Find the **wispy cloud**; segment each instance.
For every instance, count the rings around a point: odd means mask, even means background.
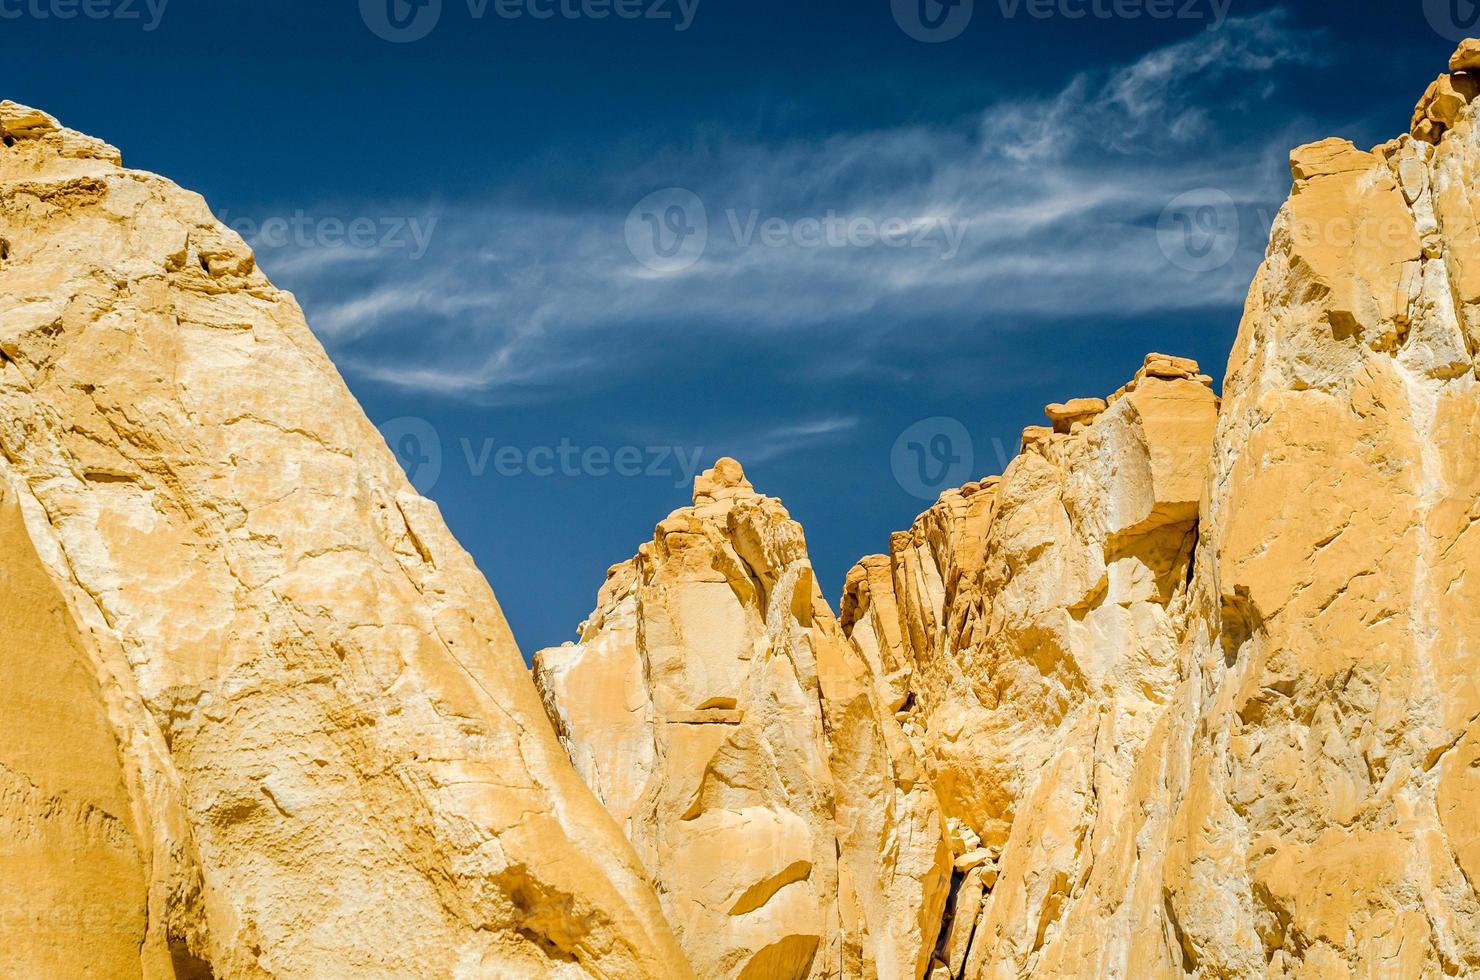
[[[860,420],[855,417],[834,416],[806,421],[795,424],[778,426],[747,439],[735,449],[737,455],[748,464],[759,464],[835,443],[858,428]]]
[[[491,200],[442,212],[429,252],[417,262],[398,252],[372,252],[368,262],[290,254],[264,256],[264,266],[301,295],[313,323],[348,371],[386,384],[485,401],[510,400],[641,367],[633,338],[657,338],[669,331],[710,331],[723,339],[804,330],[809,338],[846,335],[850,356],[866,362],[870,339],[915,318],[1060,317],[1176,311],[1240,302],[1263,239],[1263,227],[1245,229],[1236,260],[1207,273],[1182,269],[1158,246],[1157,218],[1177,193],[1216,187],[1258,224],[1289,189],[1280,169],[1290,134],[1255,134],[1248,117],[1282,94],[1269,78],[1275,68],[1308,62],[1321,45],[1276,10],[1206,31],[1117,68],[1083,73],[1044,98],[995,103],[953,125],[911,126],[775,144],[723,139],[700,154],[662,150],[643,160],[618,159],[590,180],[602,201],[564,210]],[[707,212],[708,245],[693,262],[638,262],[629,245],[628,213],[646,194],[669,185],[691,190]],[[828,435],[832,431],[775,433],[778,447]],[[693,216],[658,212],[644,219],[661,223]]]

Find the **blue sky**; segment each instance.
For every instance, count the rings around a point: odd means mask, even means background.
[[[1464,0],[1288,5],[1241,0],[974,0],[948,8],[923,0],[434,0],[415,8],[400,0],[0,0],[0,96],[40,107],[121,147],[128,165],[160,172],[199,192],[254,244],[265,271],[297,296],[349,383],[492,581],[526,653],[572,637],[611,564],[628,558],[665,514],[686,502],[692,469],[731,454],[802,522],[830,598],[857,557],[882,550],[944,484],[996,472],[1046,402],[1113,391],[1152,349],[1196,357],[1219,379],[1270,218],[1288,191],[1287,149],[1332,134],[1369,146],[1402,132],[1414,103],[1479,9]]]

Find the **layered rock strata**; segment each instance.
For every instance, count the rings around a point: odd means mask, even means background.
[[[122,168],[115,148],[62,128],[46,114],[5,102],[0,110],[0,629],[7,631],[0,678],[0,825],[6,832],[0,893],[21,905],[0,919],[8,963],[29,976],[285,978],[556,976],[688,976],[688,969],[629,844],[565,759],[491,591],[429,502],[416,495],[314,338],[293,298],[272,288],[241,239],[215,221],[200,197],[152,175]]]

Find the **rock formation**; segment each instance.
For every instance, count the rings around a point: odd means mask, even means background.
[[[0,931],[12,968],[29,977],[360,977],[857,978],[1430,977],[1480,974],[1480,576],[1480,254],[1480,41],[1468,41],[1419,103],[1408,135],[1369,151],[1330,139],[1292,153],[1293,188],[1252,288],[1220,399],[1195,362],[1154,353],[1120,392],[1050,405],[1005,473],[952,491],[848,574],[837,618],[817,588],[801,527],[722,459],[631,560],[612,569],[577,643],[538,654],[532,685],[489,589],[358,410],[292,304],[192,194],[119,165],[116,151],[23,107],[0,103],[0,799]]]
[[[1185,705],[1169,727],[1186,768],[1166,840],[1165,909],[1183,969],[1304,976],[1459,976],[1480,974],[1480,767],[1480,582],[1466,574],[1480,558],[1480,399],[1475,354],[1480,338],[1480,242],[1476,230],[1480,145],[1473,104],[1461,105],[1435,144],[1406,136],[1368,152],[1334,139],[1294,151],[1294,192],[1274,226],[1269,256],[1256,277],[1232,358],[1203,519],[1196,585],[1187,625]]]
[[[946,818],[958,877],[941,961],[952,978],[1036,969],[1073,975],[1115,930],[1117,902],[1139,887],[1135,863],[1120,859],[1140,830],[1127,815],[1148,802],[1136,776],[1142,758],[1159,750],[1154,729],[1180,678],[1178,618],[1185,606],[1203,483],[1217,422],[1217,398],[1194,362],[1153,355],[1133,381],[1106,401],[1082,400],[1078,411],[1048,406],[1058,429],[1032,428],[1024,433],[1024,450],[1003,476],[948,493],[906,533],[894,535],[890,555],[866,559],[848,575],[841,622],[855,645],[890,674],[907,678],[905,729],[923,757]]]
[[[1250,295],[1220,402],[1195,362],[1153,354],[1130,384],[1106,399],[1080,398],[1045,409],[1051,425],[1025,430],[1021,454],[1003,474],[953,491],[847,577],[839,624],[856,658],[847,678],[872,692],[879,732],[904,739],[893,769],[870,769],[830,724],[827,672],[816,702],[837,801],[850,783],[839,771],[884,773],[943,817],[953,868],[940,922],[921,921],[918,977],[1412,977],[1480,975],[1480,588],[1467,572],[1480,558],[1480,268],[1480,139],[1475,128],[1480,42],[1469,41],[1418,104],[1410,135],[1364,153],[1345,140],[1320,141],[1291,154],[1294,186]],[[614,745],[582,692],[612,684],[600,657],[620,647],[632,713],[664,725],[652,639],[683,618],[644,585],[712,581],[720,562],[667,563],[648,545],[636,564],[619,569],[579,647],[546,654],[543,689],[567,747],[600,790],[597,758]],[[690,650],[746,649],[769,606],[734,594],[746,617],[699,614],[683,623]],[[621,808],[630,836],[663,839],[679,813]],[[678,894],[709,880],[673,864],[653,871],[662,888]],[[679,779],[662,748],[646,754],[641,780]],[[813,646],[826,644],[832,624],[813,612]],[[622,786],[620,807],[654,789]],[[726,539],[716,516],[706,535]]]
[[[897,706],[843,637],[815,582],[801,529],[776,500],[757,495],[734,460],[723,460],[696,480],[693,505],[667,517],[633,560],[613,568],[578,644],[540,652],[534,670],[552,719],[578,770],[623,825],[657,885],[663,906],[699,976],[708,978],[915,977],[927,966],[949,879],[941,818],[913,751],[891,714]]]
[[[563,976],[688,976],[688,970],[635,855],[565,759],[491,591],[429,502],[416,495],[303,321],[296,302],[267,283],[242,240],[215,221],[200,198],[152,175],[124,169],[113,147],[62,128],[43,112],[0,104],[0,451],[0,735],[0,938],[17,976],[284,978]]]

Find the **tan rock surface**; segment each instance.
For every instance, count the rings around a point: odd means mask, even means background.
[[[1473,528],[1480,520],[1480,394],[1474,353],[1480,340],[1480,242],[1475,223],[1480,147],[1468,85],[1441,78],[1420,106],[1429,131],[1365,153],[1343,140],[1322,141],[1292,153],[1293,195],[1275,223],[1269,255],[1255,282],[1229,372],[1216,438],[1198,367],[1156,354],[1092,425],[1052,436],[1033,429],[1023,454],[991,493],[948,494],[881,558],[867,559],[850,577],[842,620],[855,643],[914,666],[912,732],[942,802],[961,869],[988,851],[997,880],[978,897],[974,880],[958,880],[941,975],[976,977],[1415,977],[1480,975],[1480,894],[1476,888],[1480,794],[1480,653],[1474,646],[1480,598],[1467,571],[1480,556]],[[964,962],[961,920],[979,908]]]
[[[1466,976],[1480,972],[1480,898],[1475,891],[1472,752],[1480,711],[1476,582],[1465,572],[1480,556],[1474,533],[1480,489],[1480,396],[1475,371],[1479,246],[1475,221],[1480,144],[1469,104],[1458,111],[1436,146],[1405,138],[1370,155],[1344,149],[1343,165],[1304,176],[1275,225],[1269,256],[1256,279],[1233,356],[1206,512],[1189,639],[1187,702],[1200,708],[1175,725],[1187,749],[1187,786],[1169,833],[1165,906],[1179,933],[1183,967],[1291,976]],[[1357,236],[1313,238],[1300,229],[1338,225]]]
[[[201,199],[154,175],[122,169],[111,146],[63,129],[42,113],[7,103],[0,106],[0,480],[5,495],[3,620],[52,656],[44,665],[4,644],[2,696],[21,719],[0,721],[0,819],[25,840],[0,866],[7,878],[52,871],[22,911],[51,923],[20,947],[42,976],[177,976],[317,978],[548,976],[687,976],[687,968],[634,853],[566,761],[491,591],[429,503],[414,493],[305,324],[296,303],[265,280],[242,240],[215,221]],[[67,947],[81,894],[109,903],[97,924],[96,975],[72,969],[91,947]]]
[[[1053,404],[1005,473],[954,490],[849,574],[836,620],[817,589],[800,526],[723,459],[632,560],[612,569],[580,641],[536,658],[541,707],[488,589],[426,502],[412,494],[287,298],[256,273],[250,253],[185,191],[118,166],[117,152],[26,108],[0,103],[0,833],[0,885],[9,897],[0,931],[27,976],[215,977],[686,977],[767,978],[1420,978],[1480,974],[1480,577],[1480,226],[1473,40],[1421,100],[1410,134],[1368,152],[1334,138],[1292,152],[1293,187],[1251,291],[1220,401],[1197,362],[1155,353],[1110,397]]]
[[[657,883],[664,907],[699,975],[716,978],[920,977],[929,965],[950,875],[939,812],[908,741],[899,730],[882,671],[846,643],[814,580],[801,529],[776,500],[756,494],[735,460],[723,460],[696,481],[694,504],[667,517],[634,559],[612,570],[579,644],[540,652],[534,669],[553,721],[577,768],[624,826]]]
[[[148,961],[151,975],[162,975],[168,964],[158,933],[148,936],[147,853],[131,800],[137,789],[125,769],[109,712],[116,710],[100,687],[92,647],[27,536],[16,493],[0,483],[0,728],[0,946],[4,946],[4,975],[19,977],[142,977]]]
[[[1128,892],[1147,887],[1121,855],[1135,840],[1139,764],[1160,746],[1154,722],[1179,679],[1177,616],[1185,601],[1202,485],[1213,443],[1218,401],[1193,362],[1156,356],[1092,423],[1030,445],[992,489],[967,496],[949,493],[906,534],[896,535],[889,556],[868,559],[850,575],[841,619],[854,644],[911,675],[909,732],[923,755],[949,823],[958,877],[944,959],[951,976],[1013,975],[1036,968],[1090,975],[1112,963],[1134,929],[1131,915],[1114,911]],[[1071,904],[1070,895],[1105,890],[1107,897]]]

